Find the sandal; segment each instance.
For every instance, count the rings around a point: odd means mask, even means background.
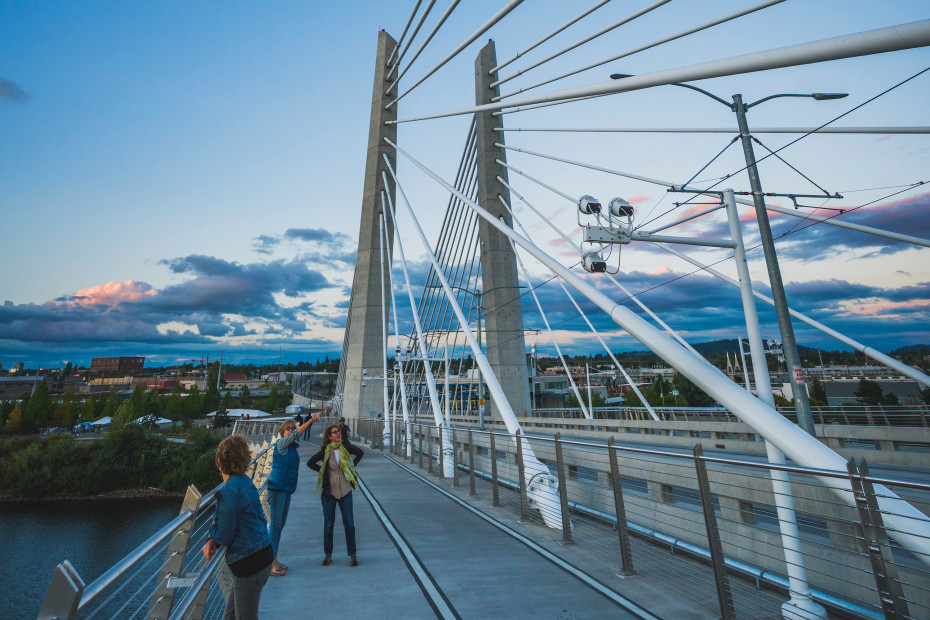
[[[270,573],[270,576],[274,577],[278,577],[285,576],[288,570],[281,568],[277,569],[272,569]]]

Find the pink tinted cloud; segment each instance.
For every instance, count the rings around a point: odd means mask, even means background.
[[[553,247],[558,247],[564,245],[568,243],[562,236],[551,239],[548,244]],[[581,227],[576,226],[574,230],[567,234],[568,237],[576,239],[578,241],[580,241],[580,234],[582,230]]]
[[[635,205],[649,200],[649,196],[642,194],[638,194],[626,199],[631,205]]]
[[[96,305],[115,305],[122,302],[132,302],[139,301],[147,297],[157,295],[158,291],[146,283],[130,280],[123,282],[111,282],[80,290],[74,294],[74,303],[85,306]]]

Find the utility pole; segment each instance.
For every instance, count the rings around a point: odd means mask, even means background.
[[[737,116],[741,140],[747,167],[763,250],[782,341],[783,352],[786,363],[799,425],[803,430],[812,436],[816,435],[802,368],[800,361],[777,256],[753,149],[746,116],[746,107],[740,94],[734,94],[733,99],[733,109]]]

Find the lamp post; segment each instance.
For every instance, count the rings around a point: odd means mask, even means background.
[[[794,97],[811,98],[818,101],[846,98],[847,93],[818,93],[806,94],[784,93],[767,96],[749,104],[743,103],[741,94],[734,94],[731,103],[707,91],[686,83],[673,83],[673,85],[699,92],[724,105],[736,114],[748,174],[773,298],[786,362],[789,367],[788,373],[799,426],[810,435],[816,436],[814,425],[786,297],[763,194],[746,117],[748,109],[772,99],[783,97]],[[631,78],[631,74],[611,74],[611,79]]]

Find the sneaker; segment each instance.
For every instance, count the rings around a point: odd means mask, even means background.
[[[349,559],[349,565],[352,566],[358,566],[358,562],[357,557],[356,555],[351,555]]]
[[[330,555],[326,555],[323,560],[321,564],[324,566],[327,566],[332,564],[332,556]]]

